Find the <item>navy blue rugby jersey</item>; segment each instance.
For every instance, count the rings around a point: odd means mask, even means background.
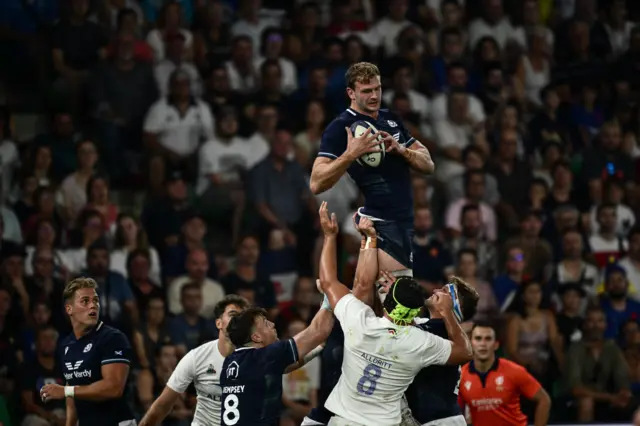
[[[72,332],[58,344],[58,356],[64,378],[68,386],[82,386],[89,385],[102,379],[102,366],[114,363],[130,364],[132,352],[131,346],[126,336],[119,330],[109,326],[100,321],[91,332],[77,339]],[[125,421],[133,420],[134,416],[126,401],[126,386],[125,392],[120,398],[103,401],[90,401],[75,399],[75,405],[80,426],[112,426]]]
[[[296,344],[292,338],[285,341],[279,341],[263,348],[257,348],[245,347],[237,349],[225,359],[220,380],[222,389],[222,426],[278,426],[282,408],[282,376],[288,366],[298,361],[298,352]]]
[[[462,414],[457,401],[460,381],[460,366],[452,365],[434,365],[425,368],[420,371],[406,392],[407,402],[414,418],[421,424]],[[432,319],[417,326],[421,329],[446,339],[449,337],[443,319]]]
[[[387,220],[413,220],[413,201],[410,172],[410,167],[405,159],[397,155],[387,155],[379,167],[371,167],[363,166],[355,162],[349,167],[348,172],[364,195],[365,199],[364,213],[377,218]],[[328,125],[323,134],[318,156],[336,159],[345,152],[347,145],[347,135],[344,127],[350,127],[355,121],[367,121],[374,125],[378,130],[387,132],[393,136],[398,142],[406,147],[410,147],[415,141],[397,116],[385,109],[380,109],[377,120],[348,108]]]

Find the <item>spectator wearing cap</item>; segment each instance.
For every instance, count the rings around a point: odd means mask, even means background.
[[[165,39],[166,45],[166,54],[165,58],[157,62],[154,67],[154,74],[158,90],[161,96],[167,96],[169,93],[169,81],[172,74],[179,69],[189,76],[192,96],[199,97],[203,94],[201,79],[197,69],[192,62],[185,60],[185,36],[180,32],[175,32],[166,35]]]
[[[224,107],[218,117],[218,123],[216,127],[216,137],[203,144],[198,155],[199,167],[198,180],[196,192],[200,197],[202,207],[214,225],[221,230],[225,229],[230,230],[232,244],[238,241],[242,216],[244,212],[245,200],[244,184],[247,172],[255,165],[256,158],[251,151],[251,146],[242,138],[238,136],[238,118],[234,109],[230,107]]]
[[[590,200],[595,203],[601,203],[604,199],[603,187],[605,181],[613,178],[623,182],[627,195],[631,195],[634,188],[635,171],[632,160],[622,149],[621,144],[622,140],[621,129],[619,125],[615,122],[607,122],[601,127],[598,139],[598,143],[585,151],[582,169],[584,173],[584,177],[588,182]]]
[[[120,274],[111,270],[110,267],[108,246],[103,238],[94,243],[87,249],[86,268],[86,275],[92,278],[97,282],[98,286],[97,290],[100,301],[100,318],[106,323],[129,331],[131,325],[137,324],[139,319],[139,312],[132,291],[125,278]]]
[[[505,242],[505,246],[507,249],[513,246],[521,247],[527,260],[527,267],[524,272],[531,276],[536,276],[537,279],[542,279],[542,272],[552,264],[553,260],[553,250],[550,243],[542,238],[540,234],[543,224],[539,212],[531,210],[521,215],[520,226],[520,234],[511,238]]]
[[[606,338],[616,338],[621,327],[628,319],[636,319],[640,318],[640,303],[634,300],[629,298],[629,284],[625,270],[617,264],[611,264],[606,268],[605,275],[604,292],[600,297],[600,305],[606,316],[607,324],[605,335]]]
[[[170,168],[168,171],[165,181],[165,194],[156,199],[150,199],[146,204],[143,210],[141,222],[149,237],[149,242],[161,252],[167,248],[176,245],[179,241],[180,230],[185,221],[193,212],[189,205],[188,200],[187,186],[182,171],[178,168]]]
[[[583,287],[580,283],[568,283],[559,287],[558,292],[561,302],[561,309],[556,315],[556,322],[559,333],[562,335],[565,348],[569,348],[572,343],[582,340],[582,331],[584,320],[584,310],[583,308],[586,297],[586,293]]]
[[[145,119],[143,129],[144,133],[143,140],[146,148],[153,159],[160,158],[166,163],[173,166],[178,165],[184,167],[196,161],[195,155],[201,143],[214,137],[214,119],[210,107],[193,93],[191,87],[191,77],[183,70],[178,68],[170,75],[168,96],[162,98],[152,105]],[[150,179],[158,181],[160,177],[157,169],[152,166],[150,173]]]
[[[636,220],[633,210],[627,205],[623,203],[624,193],[623,183],[617,179],[606,180],[604,187],[604,203],[614,205],[616,209],[616,216],[617,220],[616,227],[616,235],[624,237],[635,224]],[[589,215],[592,232],[597,232],[599,228],[597,218],[598,206],[594,204],[591,208]]]
[[[186,264],[189,253],[194,250],[201,249],[207,251],[209,262],[208,277],[215,280],[217,276],[216,258],[213,251],[207,250],[205,241],[208,231],[208,227],[205,218],[192,210],[184,217],[184,221],[180,229],[180,237],[177,244],[167,248],[164,252],[162,258],[164,280],[169,283],[174,279],[187,273]],[[224,242],[228,245],[228,239]]]
[[[209,263],[207,250],[202,249],[194,249],[189,252],[185,265],[186,274],[173,279],[168,285],[167,296],[168,310],[175,315],[182,313],[183,307],[181,304],[181,291],[182,287],[188,284],[195,284],[202,290],[202,315],[209,319],[212,319],[215,306],[225,295],[224,289],[218,282],[208,278]]]
[[[178,32],[182,33],[185,39],[185,54],[189,59],[192,55],[193,37],[191,32],[184,27],[182,17],[182,4],[187,4],[191,2],[168,2],[163,5],[158,16],[157,23],[157,27],[151,30],[148,34],[146,40],[153,50],[154,56],[154,60],[158,62],[165,58],[166,50],[165,37],[169,34]]]
[[[25,318],[28,318],[30,311],[31,296],[28,292],[27,287],[26,276],[24,270],[24,262],[26,255],[24,248],[20,244],[11,243],[2,246],[2,256],[1,285],[9,289],[13,296],[14,314],[18,314],[18,308]]]
[[[625,270],[629,285],[629,296],[640,303],[640,227],[634,226],[629,232],[627,236],[628,242],[628,250],[625,257],[618,262],[618,265]]]

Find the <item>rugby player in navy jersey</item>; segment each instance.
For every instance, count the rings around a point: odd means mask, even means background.
[[[319,354],[325,341],[333,328],[333,316],[326,300],[322,307],[306,329],[292,338],[285,341],[279,341],[274,324],[268,320],[266,310],[259,308],[249,308],[231,319],[227,328],[228,337],[236,349],[224,361],[220,382],[222,389],[222,426],[278,426],[282,408],[282,375],[299,367]]]
[[[411,275],[412,265],[413,203],[410,169],[423,173],[433,173],[434,165],[429,152],[420,142],[413,138],[396,115],[380,108],[382,99],[380,73],[376,65],[364,61],[350,66],[345,77],[347,86],[346,91],[351,101],[350,107],[332,121],[323,134],[318,155],[314,163],[310,183],[313,194],[319,194],[333,187],[347,171],[364,195],[365,199],[364,207],[359,212],[361,216],[371,217],[376,223],[376,230],[380,236],[378,250],[380,270],[394,271],[394,275]],[[378,168],[359,165],[356,160],[364,154],[377,151],[380,142],[368,131],[359,137],[354,137],[350,128],[356,121],[368,121],[382,134],[387,154]]]
[[[81,277],[73,280],[67,284],[63,293],[65,309],[71,320],[72,333],[60,342],[58,352],[63,375],[67,385],[47,384],[41,388],[40,395],[43,401],[66,400],[66,425],[95,426],[135,426],[135,421],[124,394],[129,371],[131,355],[131,346],[125,335],[117,329],[106,325],[99,320],[100,307],[96,281],[90,278]]]

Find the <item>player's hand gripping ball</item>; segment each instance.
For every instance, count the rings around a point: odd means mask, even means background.
[[[366,152],[357,158],[357,163],[366,167],[379,167],[382,163],[384,161],[386,148],[383,140],[383,136],[372,124],[367,121],[357,121],[351,125],[351,132],[356,140],[364,136],[368,129],[370,135],[375,136],[374,141],[379,143],[373,145],[371,151],[373,152]]]

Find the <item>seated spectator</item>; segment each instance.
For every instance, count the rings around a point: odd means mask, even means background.
[[[195,250],[204,250],[207,252],[209,264],[207,276],[212,279],[216,279],[218,275],[217,272],[216,257],[214,253],[206,248],[205,239],[208,232],[208,227],[203,217],[192,211],[183,216],[183,223],[180,229],[181,234],[177,243],[165,250],[162,258],[164,278],[166,282],[170,282],[177,277],[187,273],[186,264],[189,253]]]
[[[146,309],[151,298],[159,298],[164,301],[166,298],[165,292],[160,288],[160,284],[150,279],[151,258],[148,250],[142,249],[134,249],[128,255],[126,261],[126,267],[128,278],[128,282],[134,295],[139,311],[142,312]]]
[[[561,292],[562,287],[566,285],[572,284],[580,286],[583,290],[588,298],[592,299],[596,295],[599,277],[599,271],[595,266],[585,261],[584,257],[585,253],[584,241],[582,234],[575,229],[569,229],[562,234],[560,260],[552,269],[549,275],[549,282],[554,291]],[[586,307],[586,300],[582,310]]]
[[[141,31],[141,24],[143,24],[143,16],[139,15],[135,6],[131,8],[125,7],[117,11],[114,24],[117,34],[126,34],[134,36],[133,49],[133,58],[138,61],[147,62],[151,62],[154,60],[153,53],[149,44],[139,38]],[[113,42],[107,49],[107,57],[113,57],[117,48]],[[132,0],[127,0],[130,4]]]
[[[534,276],[538,279],[547,278],[542,276],[544,271],[550,266],[553,260],[553,250],[549,242],[540,237],[543,223],[538,212],[532,211],[527,211],[522,215],[520,223],[520,235],[511,238],[504,243],[507,249],[512,246],[517,246],[522,248],[527,261],[527,268],[524,273],[530,276]]]
[[[624,189],[622,182],[612,179],[606,181],[604,185],[604,198],[603,203],[615,206],[617,222],[616,225],[616,234],[624,239],[629,231],[634,225],[636,220],[633,210],[627,205],[623,203]],[[599,228],[597,217],[598,205],[593,205],[590,211],[590,221],[592,234],[598,232]]]
[[[211,320],[215,306],[225,295],[224,290],[219,283],[207,277],[209,267],[208,256],[206,251],[202,249],[195,249],[189,252],[186,262],[186,275],[179,276],[168,284],[167,295],[167,299],[169,311],[175,315],[180,314],[183,308],[181,304],[182,293],[181,288],[188,284],[192,284],[198,286],[201,290],[200,313],[207,318]]]
[[[600,305],[602,310],[606,316],[606,321],[605,338],[616,338],[622,326],[628,319],[640,317],[640,303],[628,297],[629,286],[625,270],[615,263],[606,268],[604,287],[604,292],[600,297]]]
[[[22,176],[18,188],[18,193],[17,200],[13,205],[13,210],[20,224],[26,222],[31,216],[35,214],[34,197],[33,198],[34,193],[39,186],[37,178],[30,174]]]
[[[582,332],[584,321],[584,315],[583,302],[586,296],[586,292],[581,285],[568,283],[560,287],[558,291],[561,299],[561,308],[556,317],[556,322],[559,333],[561,334],[564,342],[564,348],[569,348],[572,343],[579,342],[583,336]]]
[[[481,213],[481,217],[483,236],[490,241],[495,241],[497,236],[497,226],[495,214],[491,207],[482,201],[485,193],[485,172],[478,170],[470,170],[465,173],[465,198],[458,199],[449,205],[446,212],[446,227],[456,236],[460,234],[460,221],[463,208],[467,205],[473,204],[478,205]]]
[[[157,250],[149,245],[146,233],[137,219],[131,215],[124,213],[120,213],[116,221],[115,226],[114,246],[110,253],[110,264],[112,270],[128,278],[127,263],[129,254],[136,250],[147,250],[151,261],[149,278],[158,286],[162,286],[159,256]]]
[[[166,97],[169,93],[169,81],[170,77],[175,71],[179,69],[189,76],[193,96],[200,97],[203,93],[201,80],[197,69],[193,63],[185,60],[185,36],[180,32],[168,33],[165,38],[166,50],[165,58],[157,62],[154,67],[154,74],[158,92],[161,96]]]
[[[225,66],[228,74],[231,89],[241,94],[247,95],[255,90],[258,86],[259,77],[257,71],[258,71],[254,66],[254,46],[259,46],[259,43],[253,43],[252,38],[246,35],[234,35],[231,44],[231,51],[230,60],[226,61]]]
[[[226,293],[229,294],[236,294],[243,297],[252,305],[261,307],[267,310],[269,318],[275,319],[278,313],[278,307],[273,284],[268,278],[258,272],[257,266],[260,255],[260,247],[258,238],[254,236],[248,235],[241,239],[237,249],[235,260],[235,268],[220,279]]]
[[[597,218],[598,230],[593,233],[589,239],[589,245],[591,250],[598,265],[602,268],[610,263],[617,262],[624,254],[628,248],[628,243],[625,237],[617,235],[617,224],[618,222],[616,205],[611,204],[601,204],[597,209]]]
[[[85,206],[85,210],[93,210],[99,212],[104,219],[105,232],[109,235],[113,235],[117,226],[116,222],[118,217],[118,206],[111,201],[109,191],[110,190],[108,181],[105,177],[94,175],[89,180],[87,183],[87,203]]]
[[[67,224],[73,226],[79,214],[83,209],[87,202],[87,183],[94,173],[98,162],[98,153],[95,144],[89,140],[80,141],[76,146],[76,153],[78,160],[78,166],[76,171],[66,177],[62,182],[57,194],[57,203],[61,208],[61,213]]]
[[[3,245],[2,252],[2,259],[0,275],[0,284],[6,286],[11,291],[12,303],[14,309],[11,313],[17,320],[20,316],[24,314],[24,318],[28,318],[30,310],[31,296],[28,292],[27,287],[27,277],[24,271],[24,261],[26,254],[23,247],[14,243]]]
[[[136,380],[137,399],[140,404],[143,411],[147,411],[153,402],[158,398],[175,369],[178,362],[178,351],[176,346],[171,344],[165,344],[160,346],[154,355],[156,367],[152,370],[146,369],[141,371]],[[192,418],[194,410],[188,406],[187,395],[180,395],[172,409],[162,424],[174,424],[178,425]]]
[[[508,250],[505,265],[505,273],[495,277],[493,281],[493,288],[500,311],[504,312],[513,302],[518,289],[525,281],[524,269],[526,268],[526,260],[523,251],[520,247],[513,247]]]
[[[280,72],[280,84],[279,86],[284,94],[290,94],[297,90],[298,84],[297,71],[292,61],[282,56],[283,44],[284,37],[282,31],[276,28],[269,28],[262,33],[260,47],[260,56],[254,60],[254,65],[255,69],[261,69],[263,64],[268,60],[276,61],[279,66]]]
[[[564,366],[564,354],[562,346],[562,337],[559,333],[553,313],[547,309],[543,300],[543,292],[542,285],[534,280],[522,284],[518,290],[510,309],[514,314],[509,320],[505,343],[507,354],[512,360],[523,366],[540,382],[548,386],[553,383],[556,372],[555,366]]]
[[[491,279],[497,271],[497,266],[498,258],[495,245],[486,239],[482,231],[481,212],[479,206],[474,204],[470,204],[463,207],[460,219],[461,225],[461,234],[451,240],[449,248],[450,252],[454,254],[466,249],[472,250],[476,253],[477,269],[477,276],[486,279]]]
[[[25,286],[30,297],[30,301],[33,307],[38,303],[46,303],[51,312],[49,316],[50,323],[56,327],[60,331],[67,329],[67,319],[64,313],[63,301],[59,296],[63,292],[65,285],[65,281],[55,276],[54,261],[54,252],[50,249],[42,247],[37,249],[33,252],[31,268],[33,272],[26,281]]]
[[[202,311],[203,303],[202,287],[195,283],[188,283],[181,287],[180,292],[180,312],[170,321],[169,326],[171,341],[177,346],[179,358],[185,355],[188,351],[207,341],[215,339],[217,332],[214,322],[201,315]]]
[[[305,128],[294,137],[294,150],[296,154],[296,159],[300,165],[305,170],[310,170],[316,155],[319,150],[321,138],[327,123],[327,117],[323,103],[316,101],[312,101],[307,105],[306,112],[304,119],[305,121]]]
[[[320,387],[320,370],[321,366],[319,358],[315,358],[301,368],[291,373],[282,376],[283,384],[283,393],[282,400],[287,413],[282,417],[289,418],[298,424],[304,419],[311,409],[318,406],[318,391]],[[295,319],[289,323],[284,335],[289,338],[304,330],[307,327],[308,323],[299,319]]]
[[[2,185],[0,194],[2,200],[6,200],[13,189],[13,181],[14,175],[20,163],[20,156],[16,145],[10,138],[11,135],[7,131],[9,128],[9,124],[7,121],[9,114],[5,114],[5,110],[0,110],[0,154],[2,157],[2,170],[0,173],[0,180],[2,181]]]
[[[468,72],[465,65],[460,62],[452,62],[447,69],[447,73],[448,93],[443,93],[436,96],[431,104],[431,120],[434,125],[448,116],[451,118],[451,107],[447,105],[451,103],[451,99],[450,94],[457,93],[466,95],[467,103],[467,107],[464,111],[464,115],[465,121],[473,126],[480,125],[485,121],[486,117],[483,105],[479,99],[468,91],[469,78],[468,77]]]
[[[635,226],[628,232],[628,250],[626,256],[619,261],[617,264],[625,270],[629,284],[629,296],[633,299],[640,302],[640,227]]]
[[[148,34],[146,40],[153,51],[154,61],[158,62],[165,58],[166,54],[166,39],[167,35],[179,32],[183,35],[185,42],[185,50],[184,54],[186,58],[191,58],[193,53],[193,36],[191,32],[183,26],[182,19],[182,3],[174,2],[164,4],[159,14],[157,24],[157,28],[151,30]]]
[[[55,182],[62,182],[63,179],[74,172],[77,168],[78,155],[77,154],[76,142],[81,139],[81,135],[76,126],[70,112],[55,112],[51,118],[51,124],[49,132],[40,134],[36,136],[33,142],[34,146],[49,146],[51,154],[53,178]]]
[[[474,145],[469,145],[463,150],[461,159],[464,166],[465,170],[485,170],[485,154],[483,150]],[[464,197],[464,171],[451,179],[445,182],[448,200],[451,202]],[[498,190],[498,184],[496,178],[490,174],[485,174],[485,190],[483,200],[487,205],[494,206],[500,201],[500,194]]]
[[[54,191],[48,187],[40,187],[35,190],[33,195],[34,213],[23,224],[23,235],[28,244],[32,244],[35,240],[35,233],[37,224],[43,220],[49,220],[57,227],[61,227],[62,223],[62,218],[56,210],[55,195]]]
[[[311,321],[318,307],[318,293],[315,287],[315,283],[313,279],[309,277],[299,277],[293,289],[293,297],[291,302],[283,305],[278,316],[275,320],[276,329],[280,333],[284,334],[292,321],[299,320],[308,325]]]
[[[482,320],[486,320],[494,316],[499,310],[496,299],[490,284],[478,275],[478,254],[474,249],[468,248],[462,248],[457,252],[456,275],[469,284],[477,291],[480,296],[478,302],[476,314],[473,319],[475,321]]]
[[[65,280],[72,269],[73,265],[72,261],[68,258],[64,250],[59,249],[60,245],[59,228],[57,228],[54,222],[49,219],[43,219],[36,224],[35,231],[35,240],[33,245],[27,245],[26,250],[27,256],[25,262],[25,272],[29,275],[33,275],[35,262],[34,259],[36,252],[42,250],[50,250],[53,254],[53,271],[54,277]]]
[[[56,329],[66,329],[60,325],[54,325],[51,319],[52,314],[51,309],[47,301],[37,300],[31,303],[30,314],[32,320],[31,324],[24,324],[19,337],[20,351],[23,364],[33,361],[37,357],[36,350],[36,343],[38,332],[41,328],[48,326]]]
[[[68,261],[70,266],[69,270],[72,274],[76,274],[85,269],[88,249],[94,244],[105,237],[105,226],[103,217],[99,212],[92,210],[85,210],[78,219],[78,232],[71,244],[72,248],[65,250],[64,255]]]
[[[138,364],[141,368],[145,369],[156,370],[156,355],[163,346],[170,344],[170,337],[169,322],[166,317],[166,308],[164,300],[160,297],[156,296],[152,296],[147,301],[147,303],[141,312],[145,312],[144,317],[138,327],[134,330],[132,342],[138,360]]]
[[[225,5],[221,2],[209,2],[202,10],[202,14],[196,18],[196,27],[198,30],[194,34],[194,61],[200,70],[207,70],[213,64],[222,62],[229,54],[231,38],[230,25],[225,19]]]
[[[436,233],[431,212],[428,207],[417,207],[414,212],[414,226],[415,234],[412,242],[412,246],[414,265],[414,276],[430,295],[434,289],[436,289],[442,286],[453,272],[453,268],[454,260],[451,253],[441,240],[439,235]]]
[[[629,374],[629,368],[619,347],[612,341],[605,339],[605,330],[608,326],[604,312],[598,308],[592,308],[587,311],[583,331],[583,339],[571,345],[566,355],[566,380],[577,407],[577,418],[579,422],[627,420],[634,408],[631,404],[631,398]]]
[[[24,364],[20,375],[21,379],[18,388],[23,409],[25,413],[25,417],[22,423],[23,426],[40,426],[44,424],[58,425],[64,424],[66,417],[65,402],[61,400],[45,403],[40,396],[40,390],[43,384],[55,383],[62,386],[66,382],[61,372],[61,366],[57,365],[56,356],[56,346],[59,335],[54,327],[45,325],[37,330],[35,348],[37,356]]]

